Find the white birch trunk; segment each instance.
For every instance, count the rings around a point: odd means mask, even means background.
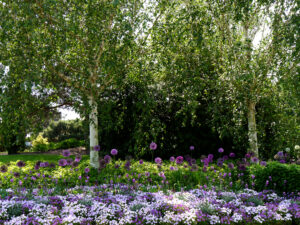
[[[99,168],[99,156],[98,151],[94,151],[93,149],[95,145],[96,146],[99,145],[98,136],[98,114],[97,103],[92,95],[89,98],[89,105],[91,108],[90,114],[89,115],[89,119],[90,143],[90,166],[94,168]]]
[[[255,102],[251,101],[249,101],[248,106],[248,134],[250,149],[250,151],[254,153],[257,158],[258,156],[258,148],[257,131],[256,127],[255,110]]]

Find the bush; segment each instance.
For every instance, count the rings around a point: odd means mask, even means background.
[[[84,146],[85,144],[83,140],[78,140],[74,138],[69,138],[71,139],[67,139],[55,144],[55,149],[64,149],[71,148],[75,147]]]
[[[295,192],[300,190],[300,166],[293,164],[284,164],[277,162],[270,162],[264,167],[257,165],[251,168],[252,172],[255,176],[255,181],[256,189],[260,191],[267,189],[272,189],[278,192]]]
[[[43,137],[41,133],[32,141],[32,151],[44,152],[48,150],[49,148],[48,149],[49,144],[48,139]]]
[[[60,142],[69,139],[73,138],[74,139],[80,140],[84,139],[85,134],[84,129],[82,123],[83,122],[78,119],[74,120],[62,121],[55,122],[52,122],[43,132],[43,136],[47,138],[51,142]]]

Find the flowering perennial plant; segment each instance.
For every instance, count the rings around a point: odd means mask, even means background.
[[[39,189],[24,189],[20,192],[16,192],[12,189],[0,190],[2,194],[6,193],[0,200],[0,224],[7,225],[40,224],[48,225],[53,224],[104,224],[110,224],[114,225],[121,224],[228,224],[238,224],[244,221],[248,224],[262,224],[272,222],[292,223],[299,224],[300,220],[299,196],[295,195],[289,199],[277,196],[274,192],[257,192],[250,189],[246,189],[241,192],[218,192],[206,189],[194,189],[189,191],[173,192],[170,191],[166,193],[160,191],[154,192],[142,191],[137,187],[121,184],[106,184],[98,186],[78,186],[67,190],[66,194],[61,194],[53,195],[54,189],[47,190],[48,195],[38,195]],[[154,187],[142,187],[149,190]]]

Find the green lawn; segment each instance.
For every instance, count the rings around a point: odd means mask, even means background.
[[[64,156],[56,155],[47,155],[41,154],[39,155],[0,155],[0,163],[3,163],[16,162],[20,160],[25,161],[41,161],[56,162],[61,158]]]

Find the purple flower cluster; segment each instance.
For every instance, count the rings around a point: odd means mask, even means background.
[[[10,192],[10,198],[0,198],[0,204],[1,214],[0,224],[10,225],[21,224],[116,224],[124,225],[127,224],[164,224],[168,225],[175,224],[246,224],[292,224],[299,224],[300,218],[299,196],[295,195],[290,198],[279,197],[276,193],[270,192],[257,192],[250,189],[246,189],[240,193],[208,190],[204,187],[188,191],[174,192],[166,194],[160,191],[152,193],[137,191],[130,186],[122,184],[113,184],[111,183],[98,186],[81,186],[66,190],[63,195],[45,196],[38,195],[36,190],[23,190],[21,199],[19,192]],[[30,200],[25,196],[33,194]],[[160,177],[164,177],[164,173],[160,173]],[[134,186],[136,180],[132,180]],[[46,190],[45,193],[52,193]]]

